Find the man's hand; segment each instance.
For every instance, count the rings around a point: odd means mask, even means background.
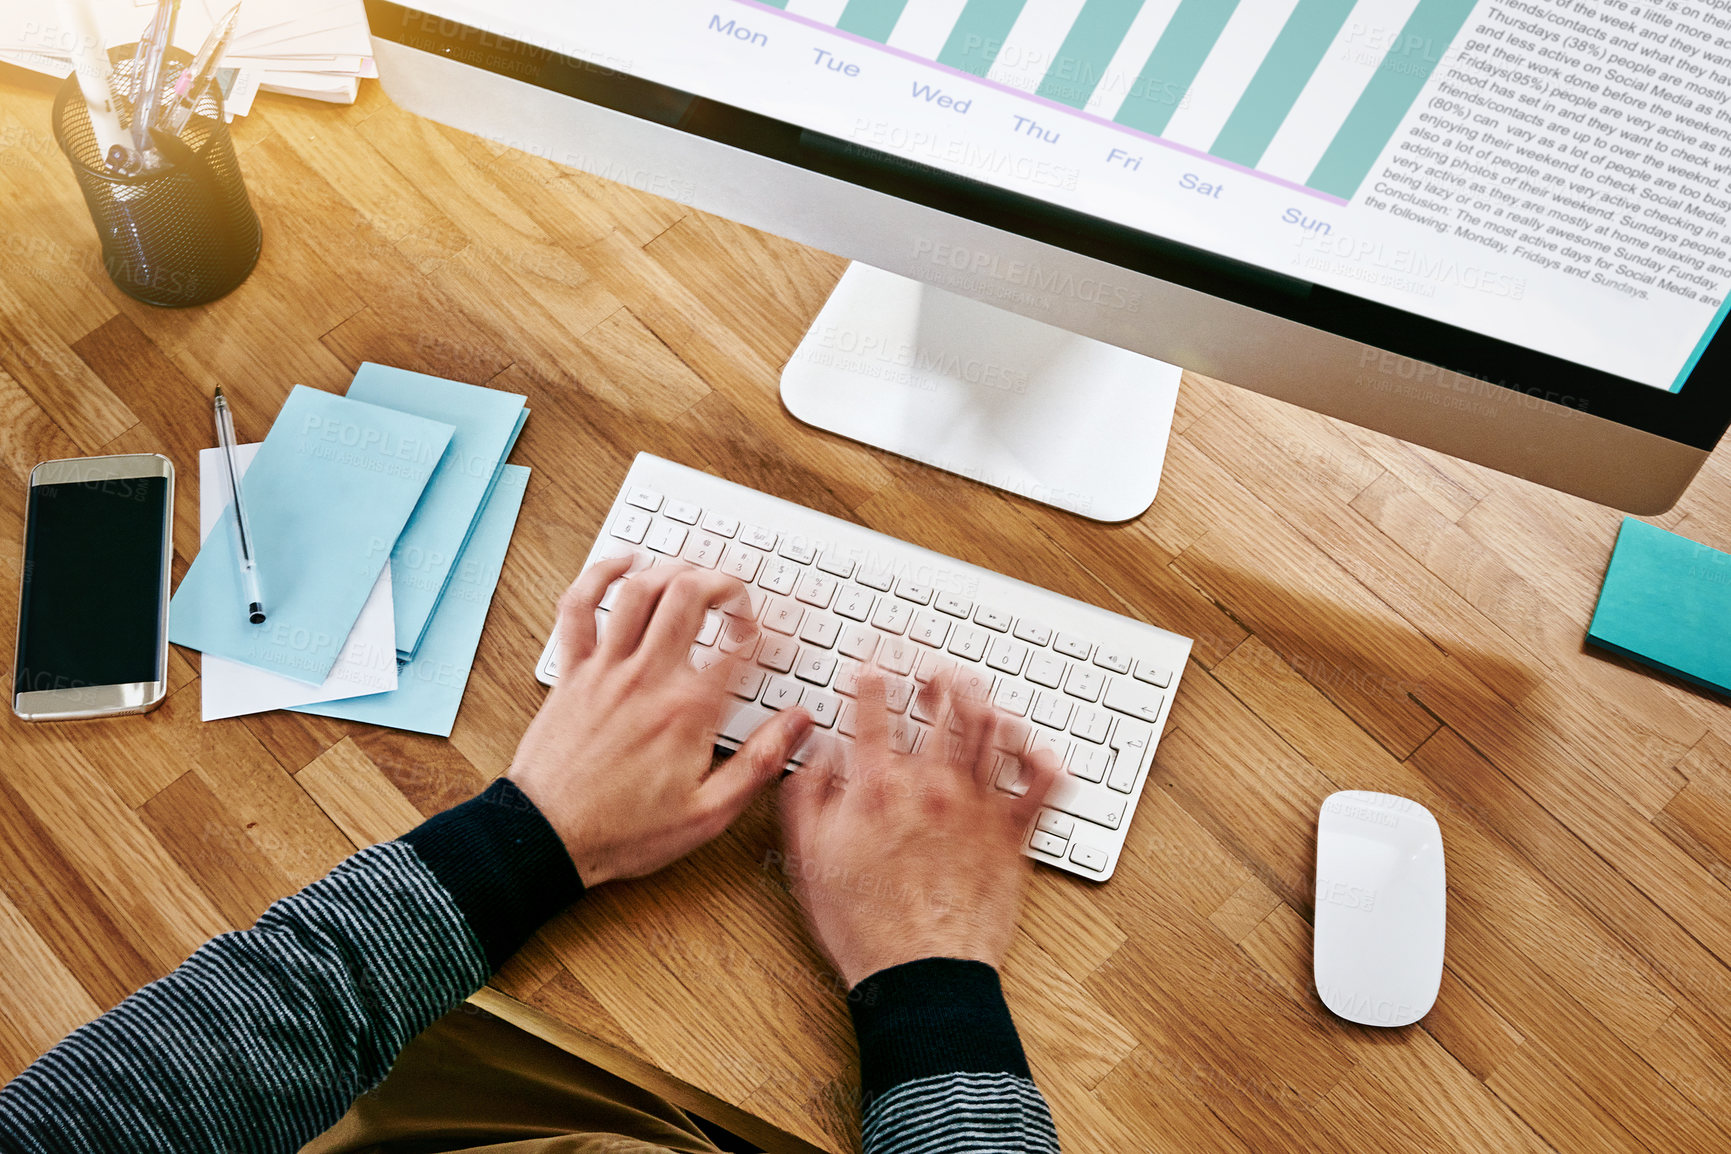
[[[941,678],[920,691],[939,695],[939,719],[918,755],[901,755],[890,750],[883,680],[870,672],[862,676],[856,742],[845,780],[834,758],[796,773],[782,787],[782,806],[788,846],[788,868],[815,935],[850,987],[883,968],[929,957],[951,957],[999,966],[1011,942],[1028,864],[1020,851],[1027,826],[1062,770],[1046,750],[1022,761],[1027,792],[1018,798],[992,786],[1000,715],[986,703],[959,698]]]
[[[812,723],[803,710],[789,710],[764,724],[733,757],[711,771],[712,747],[726,697],[725,684],[738,665],[731,657],[700,673],[687,660],[707,611],[745,597],[743,585],[721,574],[671,565],[639,572],[626,581],[598,639],[595,613],[608,586],[628,571],[629,557],[591,565],[568,590],[559,604],[560,678],[522,739],[508,773],[560,834],[585,886],[655,872],[719,835],[781,769]]]

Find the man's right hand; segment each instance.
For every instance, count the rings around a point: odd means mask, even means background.
[[[890,749],[883,680],[869,672],[862,676],[856,741],[845,776],[835,757],[804,768],[781,785],[788,869],[815,936],[851,988],[878,970],[932,956],[975,960],[999,967],[1012,939],[1029,862],[1020,852],[1028,826],[1062,769],[1046,750],[1023,759],[1022,780],[1029,787],[1021,797],[1001,791],[992,784],[1000,715],[987,703],[960,698],[939,680],[920,690],[938,694],[939,717],[918,754],[902,755]]]

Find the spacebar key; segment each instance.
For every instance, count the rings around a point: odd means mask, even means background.
[[[1102,790],[1097,786],[1064,776],[1059,779],[1045,801],[1044,805],[1115,830],[1120,826],[1128,801],[1124,796]]]
[[[775,715],[773,711],[750,703],[734,702],[729,706],[724,714],[718,737],[743,744],[758,727]]]

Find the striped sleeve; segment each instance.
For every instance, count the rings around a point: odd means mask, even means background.
[[[1034,1084],[995,969],[979,962],[934,957],[885,969],[861,982],[849,997],[860,1053],[863,1104],[862,1143],[864,1154],[927,1154],[974,1151],[996,1154],[1058,1154],[1058,1139],[1047,1103]]]
[[[398,841],[365,849],[307,888],[272,905],[250,929],[213,938],[177,969],[66,1038],[0,1091],[0,1150],[11,1153],[175,1151],[179,1154],[294,1151],[336,1122],[355,1098],[379,1083],[409,1040],[476,990],[544,919],[582,893],[582,884],[550,825],[513,785],[500,781],[476,798],[436,817]]]

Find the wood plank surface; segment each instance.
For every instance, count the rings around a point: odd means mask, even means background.
[[[233,128],[266,242],[255,274],[225,301],[177,313],[136,304],[105,281],[79,191],[48,130],[50,95],[37,86],[0,85],[0,579],[18,580],[27,470],[47,456],[154,449],[177,463],[176,578],[196,551],[196,465],[215,383],[234,396],[242,436],[258,439],[295,383],[341,392],[363,359],[526,392],[534,413],[513,459],[535,470],[456,729],[449,741],[287,713],[201,724],[197,655],[176,652],[170,702],[149,717],[59,726],[0,721],[0,1073],[8,1079],[64,1033],[362,847],[464,799],[502,771],[543,694],[531,675],[559,591],[573,576],[633,454],[644,449],[1187,634],[1198,642],[1115,879],[1102,886],[1041,869],[1005,970],[1006,990],[1067,1151],[1710,1151],[1731,1148],[1731,716],[1725,700],[1583,646],[1619,513],[1188,374],[1158,502],[1134,523],[1102,527],[799,425],[778,404],[778,375],[845,261],[407,115],[367,82],[352,109],[267,97]],[[844,987],[805,934],[778,866],[773,798],[764,798],[720,840],[655,878],[602,889],[552,923],[496,977],[487,1005],[743,1129],[772,1148],[841,1151],[857,1146],[856,1064]],[[1420,800],[1440,818],[1449,855],[1449,960],[1438,1005],[1418,1027],[1379,1033],[1330,1016],[1309,977],[1317,803],[1336,788],[1384,789]],[[1731,445],[1657,524],[1731,550]],[[11,637],[16,600],[0,596],[0,635]]]

